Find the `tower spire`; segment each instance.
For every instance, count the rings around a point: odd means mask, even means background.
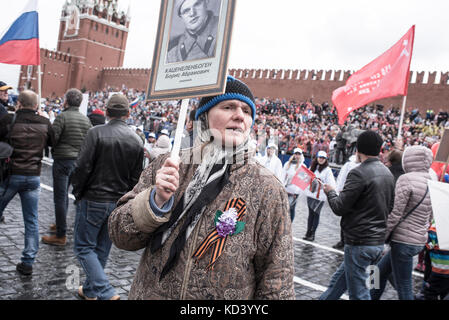
[[[126,12],[126,17],[128,21],[131,19],[131,3],[129,3],[128,5],[127,14]]]

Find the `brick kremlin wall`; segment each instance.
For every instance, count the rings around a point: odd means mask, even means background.
[[[331,103],[332,92],[339,87],[344,86],[351,73],[350,71],[298,70],[265,70],[243,69],[232,69],[229,74],[242,80],[250,86],[256,96],[260,97],[283,98],[299,102],[307,100],[313,97],[315,102],[321,103],[326,101]],[[411,72],[409,91],[407,99],[407,109],[416,108],[423,110],[430,108],[437,112],[440,108],[449,111],[449,72],[436,74],[436,72],[426,74],[426,72]],[[398,107],[402,106],[402,97],[396,97],[376,101],[386,107]]]
[[[306,101],[312,98],[318,103],[327,102],[331,103],[332,92],[339,87],[343,86],[350,75],[351,71],[313,70],[273,70],[251,69],[230,69],[229,74],[246,82],[257,97],[278,98],[284,98],[298,102]],[[407,101],[407,109],[418,108],[423,111],[430,108],[437,112],[441,109],[449,111],[449,72],[443,73],[411,72],[411,81]],[[81,70],[75,66],[80,62],[75,57],[59,52],[41,49],[41,55],[43,70],[43,96],[62,96]],[[124,85],[129,88],[135,88],[142,91],[147,91],[150,74],[150,69],[124,68],[103,68],[97,77],[97,85],[86,90],[95,90],[109,86],[120,88]],[[381,104],[388,108],[393,107],[400,107],[402,103],[402,97],[396,97],[377,101],[376,104]],[[33,73],[32,87],[37,88],[37,70],[34,66]],[[26,67],[22,67],[21,76],[20,74],[22,86],[26,77]]]
[[[312,70],[273,70],[251,69],[230,69],[229,74],[246,82],[257,97],[282,98],[299,102],[306,101],[312,97],[316,103],[327,102],[331,103],[332,92],[339,87],[344,86],[352,71]],[[441,73],[412,72],[410,79],[409,92],[407,100],[407,109],[418,108],[424,111],[429,107],[438,112],[440,108],[449,111],[449,72]],[[106,68],[103,73],[101,86],[121,87],[123,83],[126,87],[142,90],[147,89],[151,69]],[[380,100],[375,103],[389,107],[402,107],[402,96]]]
[[[40,56],[41,56],[42,88],[42,97],[61,96],[67,90],[71,83],[74,75],[74,65],[77,63],[78,59],[63,52],[53,51],[45,49],[41,49]],[[26,87],[27,78],[27,66],[22,66],[20,70],[19,81],[19,88],[23,88]],[[32,71],[30,81],[31,88],[37,92],[38,84],[37,85],[38,71],[37,66],[32,66]]]
[[[132,68],[128,69],[124,68],[104,68],[103,71],[101,85],[103,88],[108,86],[113,87],[120,88],[124,85],[129,88],[133,88],[142,91],[146,91],[148,87],[151,69],[146,69]]]

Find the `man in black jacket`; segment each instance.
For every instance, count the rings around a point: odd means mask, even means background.
[[[385,241],[387,217],[393,208],[394,202],[394,178],[388,168],[381,163],[378,157],[383,142],[381,137],[373,131],[364,131],[357,140],[357,155],[360,165],[352,170],[348,175],[343,191],[338,196],[334,189],[327,184],[323,188],[327,196],[330,207],[335,214],[342,217],[341,224],[345,239],[344,256],[344,261],[332,278],[330,288],[322,295],[320,299],[337,299],[347,288],[350,300],[370,300],[370,288],[367,283],[370,267],[375,266],[383,251]]]
[[[125,122],[129,115],[129,102],[123,94],[116,94],[108,101],[106,114],[110,120],[108,124],[97,126],[89,130],[75,165],[74,171],[71,177],[73,185],[73,193],[77,202],[77,209],[74,236],[74,251],[86,274],[86,280],[78,291],[79,296],[85,299],[116,300],[120,298],[110,284],[104,271],[112,243],[109,238],[107,224],[109,215],[116,208],[116,203],[121,197],[132,189],[138,181],[142,170],[144,151],[143,144],[140,138],[129,128]]]
[[[437,118],[437,126],[441,126],[440,125],[442,122],[443,124],[448,120],[449,116],[448,112],[447,111],[443,111],[441,108]]]
[[[346,159],[346,139],[342,138],[345,131],[345,127],[343,127],[336,137],[336,151],[335,160],[337,164],[344,164]]]
[[[40,184],[41,162],[45,145],[53,146],[55,140],[53,131],[49,120],[36,114],[38,103],[38,97],[34,92],[28,90],[21,92],[18,98],[18,109],[16,118],[11,133],[10,140],[14,151],[12,155],[12,166],[10,180],[0,184],[0,217],[2,217],[4,209],[16,194],[19,193],[21,200],[25,229],[25,247],[22,253],[21,263],[17,264],[16,270],[24,275],[31,275],[33,271],[32,267],[39,248],[38,206],[40,191]],[[5,141],[11,126],[13,115],[8,114],[0,118],[0,141]]]
[[[9,100],[8,90],[12,89],[12,87],[1,81],[0,82],[0,118],[8,113],[8,98]]]

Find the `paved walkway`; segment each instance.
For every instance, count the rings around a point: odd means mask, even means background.
[[[0,223],[0,299],[39,300],[73,300],[78,299],[77,293],[78,283],[82,283],[84,279],[84,273],[73,253],[73,227],[75,214],[74,201],[70,201],[68,217],[68,244],[64,247],[55,247],[41,243],[31,277],[21,276],[15,270],[23,249],[24,228],[19,195],[10,202],[4,213],[6,223]],[[307,222],[307,207],[305,199],[301,199],[297,207],[297,211],[293,226],[293,233],[295,244],[295,283],[296,299],[301,300],[316,300],[326,288],[333,273],[337,269],[343,258],[342,252],[331,247],[339,240],[340,229],[339,224],[339,218],[332,213],[327,205],[323,208],[315,242],[311,243],[301,240],[305,233]],[[134,252],[128,252],[120,250],[113,246],[106,271],[112,284],[122,299],[126,300],[142,251]],[[43,166],[41,179],[42,187],[39,205],[39,221],[40,237],[48,232],[48,226],[54,222],[54,214],[51,167],[47,164]],[[389,285],[382,299],[388,300],[397,299],[396,292]],[[422,282],[422,275],[414,272],[415,293]],[[342,298],[347,300],[347,295]]]

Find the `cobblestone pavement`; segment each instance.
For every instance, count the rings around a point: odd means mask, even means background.
[[[0,223],[0,300],[7,300],[15,299],[22,300],[74,300],[79,299],[77,295],[77,274],[81,284],[84,279],[84,273],[73,253],[73,228],[75,213],[73,201],[69,204],[67,245],[63,247],[57,247],[46,245],[40,242],[40,247],[33,269],[33,275],[29,277],[19,275],[15,269],[23,249],[24,230],[20,199],[18,195],[10,202],[4,213],[6,223]],[[302,240],[306,229],[308,211],[305,199],[300,199],[296,209],[296,215],[293,225],[293,230],[295,257],[295,283],[296,299],[301,300],[316,300],[326,288],[333,273],[342,261],[343,257],[342,252],[331,248],[339,239],[340,232],[339,223],[340,218],[334,215],[326,204],[321,214],[320,224],[317,231],[315,242],[311,243]],[[106,271],[111,283],[123,300],[126,300],[142,251],[134,252],[128,252],[117,249],[113,245]],[[42,186],[39,205],[39,223],[40,237],[47,234],[48,226],[54,222],[54,214],[51,167],[43,164],[41,179]],[[398,299],[395,291],[389,284],[382,298],[386,300]],[[416,293],[422,281],[422,275],[414,273],[413,279]],[[347,295],[342,298],[347,300]]]

